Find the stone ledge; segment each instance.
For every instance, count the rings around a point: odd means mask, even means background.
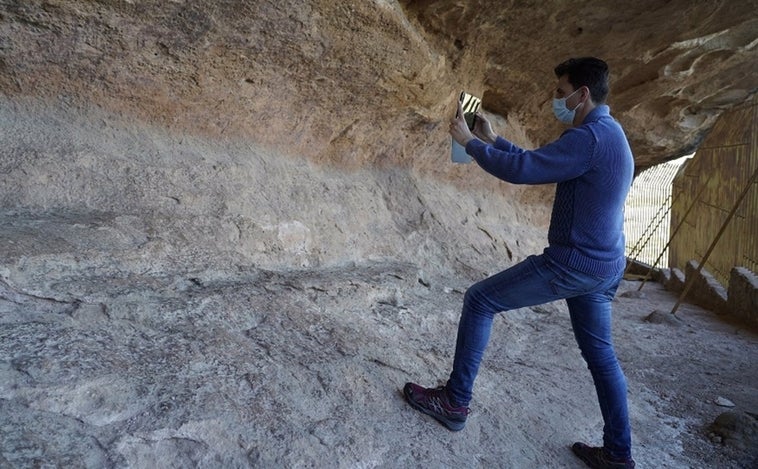
[[[662,269],[656,268],[651,269],[651,265],[641,261],[627,258],[626,273],[625,278],[643,279],[649,275],[648,281],[649,280],[661,282],[663,274]]]
[[[694,283],[690,288],[685,301],[693,303],[718,313],[727,313],[747,320],[754,325],[758,325],[758,276],[747,268],[741,267],[734,267],[731,272],[729,285],[727,290],[705,269],[697,273],[698,261],[690,260],[686,266],[686,274],[676,268],[662,269],[660,273],[660,281],[667,290],[681,294],[686,284],[686,279],[697,274]]]
[[[743,267],[735,267],[731,270],[728,291],[727,307],[729,311],[735,315],[745,319],[758,326],[758,277],[748,269]]]
[[[696,275],[694,283],[690,289],[687,296],[692,302],[710,310],[721,313],[727,311],[727,291],[704,267],[696,276],[699,263],[694,260],[690,260],[685,267],[685,278]]]
[[[681,270],[676,268],[670,269],[663,269],[661,277],[661,281],[666,289],[673,292],[680,292],[683,290],[685,283],[685,275]]]

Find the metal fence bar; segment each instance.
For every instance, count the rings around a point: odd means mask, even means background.
[[[648,233],[654,233],[654,228],[651,232],[651,228],[659,216],[661,211],[666,207],[668,207],[667,213],[673,203],[667,204],[670,198],[670,195],[663,202],[657,212],[653,216],[644,231],[635,244],[631,249],[627,257],[634,256],[632,260],[633,262],[637,260],[637,255],[641,252],[644,247],[642,240]],[[646,240],[650,239],[649,235]]]
[[[656,213],[657,222],[647,236],[639,249],[639,255],[649,242],[658,231],[658,229],[663,222],[668,220],[667,216],[668,216],[670,211],[673,204],[673,201],[670,202],[671,197],[669,196],[663,201],[661,205],[661,210],[666,206],[666,211],[659,217]],[[636,261],[637,259],[636,255],[633,261]]]
[[[692,209],[696,206],[714,174],[711,173],[705,183],[701,187],[698,193],[688,208],[672,233],[668,241],[661,251],[659,255],[646,273],[637,291],[641,291],[644,286],[663,256],[685,222]],[[682,194],[685,191],[681,191],[678,195]]]
[[[683,195],[679,192],[673,195],[672,184],[673,180],[681,165],[681,162],[669,162],[649,168],[641,173],[636,177],[628,196],[625,211],[625,230],[628,240],[636,240],[635,245],[626,247],[626,256],[633,261],[627,264],[627,271],[637,260],[650,265],[662,250],[664,256],[667,251],[666,242],[669,236],[671,209],[678,197]]]

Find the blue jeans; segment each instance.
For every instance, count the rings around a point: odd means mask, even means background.
[[[473,285],[466,291],[458,331],[453,369],[447,384],[449,394],[455,403],[467,406],[471,400],[474,383],[490,334],[494,316],[499,312],[566,299],[576,340],[593,378],[604,422],[604,446],[614,457],[631,458],[631,433],[628,416],[626,379],[617,360],[611,337],[611,303],[621,278],[621,274],[608,278],[601,278],[580,272],[560,264],[544,254],[539,256],[531,256],[515,266]]]

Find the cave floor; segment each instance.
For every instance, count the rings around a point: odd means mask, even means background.
[[[140,245],[128,252],[100,252],[101,246],[47,245],[34,238],[47,231],[38,221],[16,217],[4,227],[0,271],[0,467],[391,467],[583,467],[567,449],[575,439],[599,444],[602,426],[591,379],[574,342],[565,305],[561,302],[509,312],[498,316],[476,387],[467,429],[454,434],[406,405],[399,390],[407,380],[433,386],[445,380],[451,364],[458,313],[468,279],[421,273],[416,265],[394,260],[307,270],[273,271],[240,265],[182,268],[136,269],[150,260],[136,255]],[[758,333],[737,322],[685,302],[674,321],[667,315],[677,298],[653,282],[637,295],[638,282],[623,281],[614,304],[614,342],[628,380],[635,455],[639,467],[749,467],[758,460],[753,423],[758,410]],[[715,419],[727,410],[748,417],[744,436],[710,428]],[[102,221],[94,217],[79,226],[95,226]],[[654,311],[664,312],[654,321],[645,320]]]

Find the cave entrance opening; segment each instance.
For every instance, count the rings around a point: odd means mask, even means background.
[[[668,267],[668,245],[670,236],[671,210],[675,195],[672,190],[674,178],[683,164],[695,154],[692,154],[648,168],[641,172],[634,180],[625,204],[624,228],[626,240],[625,254],[628,259],[643,263],[652,266],[657,263],[656,268]]]

